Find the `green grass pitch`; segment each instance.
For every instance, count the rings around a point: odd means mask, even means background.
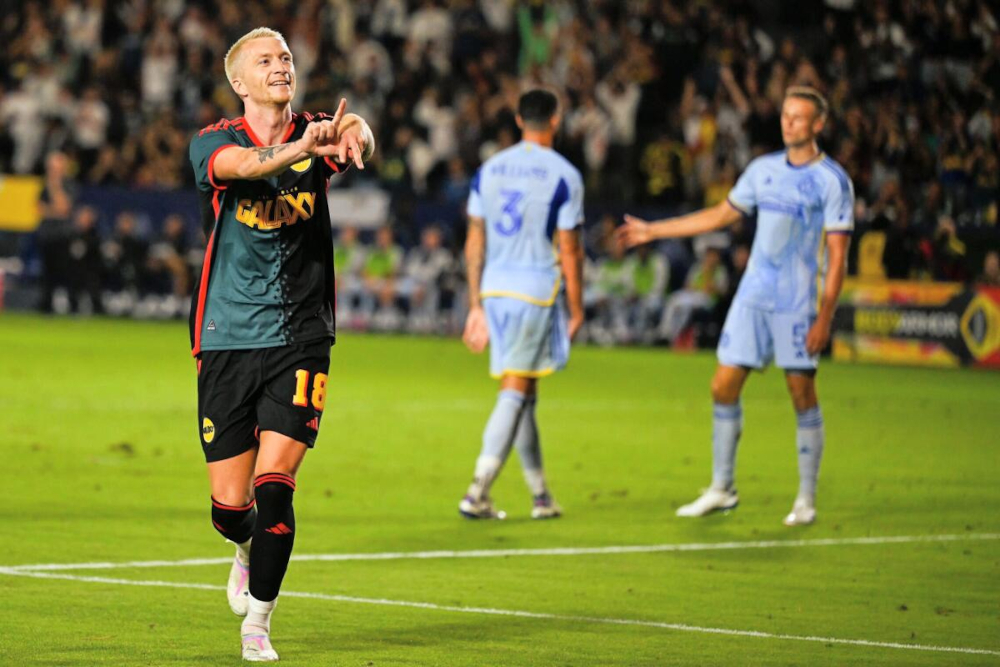
[[[779,371],[752,376],[744,397],[746,422],[737,471],[742,504],[736,511],[699,520],[677,520],[672,513],[709,481],[712,354],[679,355],[659,350],[575,349],[570,369],[542,382],[539,415],[549,480],[567,515],[553,522],[534,522],[515,456],[493,492],[508,521],[470,523],[456,514],[496,392],[483,358],[468,354],[457,340],[344,335],[334,350],[327,407],[319,444],[305,459],[296,495],[297,555],[736,543],[732,549],[550,555],[292,562],[283,589],[314,597],[283,596],[272,626],[274,645],[288,665],[983,665],[1000,663],[1000,428],[1000,378],[997,374],[823,364],[818,383],[828,432],[816,525],[793,530],[780,525],[797,489],[793,414]],[[224,602],[225,564],[59,570],[3,570],[20,565],[228,558],[232,552],[209,524],[209,491],[197,434],[194,367],[183,325],[2,315],[0,319],[0,450],[5,471],[0,494],[0,665],[238,665],[240,624]],[[959,535],[955,540],[886,542],[881,538]],[[977,649],[980,653],[912,650],[899,645]],[[796,547],[758,543],[794,540],[830,540]],[[136,580],[180,586],[135,586]],[[483,608],[528,614],[485,613]]]

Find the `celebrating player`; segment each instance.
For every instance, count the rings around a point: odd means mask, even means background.
[[[458,507],[462,515],[471,518],[504,518],[494,507],[489,492],[513,445],[517,449],[527,484],[533,497],[532,518],[557,518],[562,511],[548,490],[543,468],[536,417],[537,380],[565,366],[568,359],[570,341],[583,323],[581,274],[583,253],[579,230],[582,220],[583,185],[580,173],[551,147],[561,119],[555,94],[538,88],[523,94],[519,100],[517,122],[523,133],[522,141],[488,159],[473,179],[468,204],[469,225],[465,248],[470,306],[463,338],[470,350],[479,354],[490,343],[490,375],[500,380],[500,393],[484,431],[482,449],[475,466],[474,480]],[[565,277],[565,295],[570,310],[566,321],[560,263]],[[558,256],[553,251],[553,242],[558,244]]]
[[[717,351],[719,363],[711,387],[713,399],[713,473],[711,487],[693,502],[677,509],[677,516],[691,517],[734,508],[739,503],[734,481],[735,454],[742,429],[741,391],[750,370],[763,368],[773,359],[785,372],[787,385],[797,417],[797,445],[800,479],[798,495],[784,523],[789,526],[814,522],[816,484],[824,443],[824,428],[814,382],[819,354],[829,341],[832,320],[843,281],[846,255],[853,224],[853,185],[843,169],[818,149],[816,137],[823,130],[828,104],[820,93],[809,87],[792,87],[787,90],[780,119],[785,150],[753,160],[723,203],[679,218],[649,223],[628,215],[618,234],[627,245],[634,246],[657,239],[687,237],[719,229],[757,211],[757,228],[749,263],[727,317]],[[816,309],[820,251],[825,237],[828,248],[828,266],[818,313]]]
[[[292,56],[281,33],[260,27],[241,37],[225,56],[225,74],[245,106],[245,117],[221,121],[200,131],[190,144],[190,156],[200,193],[203,224],[209,240],[190,320],[193,354],[198,360],[199,425],[212,491],[212,525],[237,547],[227,592],[232,611],[245,618],[241,628],[243,659],[251,661],[278,661],[269,639],[270,618],[290,556],[296,530],[292,502],[296,474],[307,450],[315,444],[325,401],[331,345],[335,338],[333,247],[326,193],[330,177],[354,163],[360,170],[375,148],[371,131],[361,117],[346,113],[343,99],[333,117],[290,111],[297,84]]]

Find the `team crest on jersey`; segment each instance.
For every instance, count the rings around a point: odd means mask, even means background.
[[[312,163],[312,158],[307,158],[291,165],[290,168],[294,171],[298,173],[303,173],[307,171],[311,167]]]
[[[806,176],[797,182],[797,188],[800,193],[809,199],[818,192],[818,186],[815,180],[810,176]]]
[[[203,440],[206,444],[210,444],[214,440],[215,434],[215,427],[213,423],[209,418],[204,417],[201,431]]]

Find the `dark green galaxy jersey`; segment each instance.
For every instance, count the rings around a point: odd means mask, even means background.
[[[193,299],[190,322],[193,355],[205,350],[227,350],[265,348],[334,338],[334,278],[332,237],[326,192],[330,177],[340,170],[332,160],[311,157],[292,165],[278,176],[263,180],[216,181],[213,172],[214,159],[222,149],[233,146],[248,148],[262,146],[247,122],[241,118],[221,121],[200,131],[190,144],[190,156],[199,189],[202,220],[208,242],[202,271]],[[291,128],[281,143],[297,140],[310,122],[330,117],[323,114],[294,114]]]

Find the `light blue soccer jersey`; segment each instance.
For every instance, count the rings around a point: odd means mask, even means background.
[[[729,194],[729,203],[748,215],[757,212],[757,228],[747,268],[736,294],[735,303],[774,312],[816,314],[823,233],[850,233],[853,229],[854,192],[850,178],[839,164],[822,154],[808,164],[793,166],[787,160],[785,151],[759,157],[751,162]]]
[[[583,183],[580,173],[569,161],[553,150],[531,142],[523,141],[498,153],[485,162],[472,180],[467,210],[468,215],[485,219],[486,254],[481,286],[481,297],[510,297],[538,305],[548,306],[554,303],[561,284],[558,260],[553,247],[556,230],[571,230],[583,223]]]

